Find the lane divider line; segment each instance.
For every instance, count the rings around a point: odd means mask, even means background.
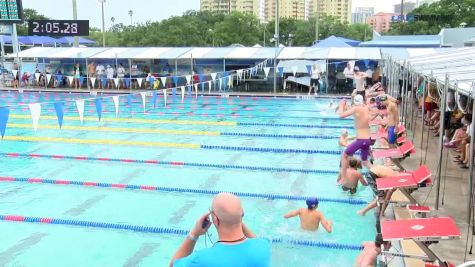
[[[8,141],[37,142],[67,143],[74,144],[85,144],[108,145],[140,146],[143,147],[160,147],[177,148],[196,149],[217,150],[240,151],[253,152],[276,153],[323,154],[338,155],[342,153],[338,150],[322,150],[300,149],[278,148],[256,147],[223,146],[185,143],[171,143],[165,142],[143,141],[118,140],[106,139],[93,139],[73,138],[51,137],[25,136],[7,136],[2,139]]]
[[[106,183],[87,181],[60,180],[37,178],[0,177],[0,182],[19,182],[37,184],[66,185],[74,185],[88,187],[96,187],[109,188],[124,189],[146,191],[173,192],[198,194],[203,195],[215,195],[223,192],[218,190],[198,189],[181,188],[144,185],[123,184],[111,183]],[[255,198],[269,200],[278,200],[301,201],[308,199],[311,196],[297,196],[293,195],[271,194],[240,192],[230,192],[241,197]],[[365,205],[369,203],[361,199],[356,199],[350,198],[346,199],[340,198],[333,198],[317,197],[318,200],[322,202],[329,202],[354,205]]]
[[[87,221],[68,219],[64,219],[45,217],[33,217],[17,215],[0,215],[0,220],[19,223],[30,223],[51,224],[73,226],[88,228],[105,229],[110,229],[146,233],[165,234],[182,236],[186,236],[189,231],[181,229],[150,226],[133,225],[129,224],[100,222],[96,221]],[[279,244],[279,243],[309,247],[315,247],[342,250],[362,250],[362,245],[348,244],[334,243],[309,240],[291,240],[280,237],[274,237],[272,238],[265,238],[274,244]]]
[[[231,169],[253,171],[280,172],[288,172],[312,174],[325,174],[338,175],[339,171],[328,170],[306,169],[282,168],[270,167],[252,166],[240,165],[218,164],[197,163],[187,162],[168,161],[150,160],[144,160],[120,158],[93,157],[83,156],[54,155],[27,153],[0,153],[0,156],[9,157],[18,157],[37,158],[60,159],[83,161],[94,161],[109,162],[132,163],[141,164],[164,165],[168,165],[184,167],[214,168],[225,169]]]

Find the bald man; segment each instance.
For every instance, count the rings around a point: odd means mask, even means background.
[[[269,241],[265,239],[257,238],[245,225],[242,221],[244,215],[240,199],[231,193],[220,193],[213,199],[211,211],[201,216],[180,247],[173,257],[169,267],[179,267],[183,266],[190,267],[200,266],[205,267],[220,267],[224,266],[237,267],[253,266],[256,267],[266,267],[270,266],[270,246]],[[213,223],[218,233],[219,240],[211,247],[192,253],[199,236],[204,235]]]

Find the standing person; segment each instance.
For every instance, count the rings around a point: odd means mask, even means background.
[[[365,83],[367,77],[366,73],[362,72],[359,71],[359,67],[355,66],[354,69],[354,78],[356,85],[356,94],[362,95],[364,102],[366,98]]]
[[[119,84],[124,84],[125,70],[125,68],[124,68],[122,63],[120,63],[117,69],[117,78],[119,78]]]
[[[302,229],[312,231],[317,231],[320,224],[328,233],[332,233],[332,222],[325,219],[323,213],[317,210],[319,202],[317,198],[310,198],[306,200],[307,208],[300,208],[296,210],[291,211],[284,215],[285,219],[291,218],[297,216],[299,216],[301,227]]]
[[[393,101],[392,101],[385,95],[381,95],[376,98],[376,103],[381,103],[385,105],[387,110],[387,139],[388,143],[391,147],[395,147],[397,138],[397,128],[399,124],[399,114],[397,104]]]
[[[339,111],[338,111],[340,118],[345,118],[350,116],[354,116],[354,125],[356,132],[356,138],[346,149],[342,154],[341,167],[341,171],[342,179],[345,180],[346,178],[346,170],[348,166],[348,157],[353,155],[356,151],[361,150],[361,158],[364,164],[368,167],[372,166],[371,165],[368,160],[370,153],[370,148],[371,142],[370,137],[369,114],[370,110],[364,103],[363,97],[360,95],[356,95],[354,99],[354,105],[346,111],[347,105],[345,100],[340,101]]]
[[[109,89],[114,88],[113,85],[114,72],[114,68],[110,65],[107,65],[106,71],[107,79],[107,88]]]
[[[16,62],[15,64],[14,62],[12,70],[13,76],[13,88],[16,89],[19,85],[20,71],[19,66]]]
[[[91,79],[89,78],[96,77],[96,67],[94,62],[93,61],[89,63],[87,67],[88,69],[88,86],[89,86],[94,89],[95,88],[95,84],[91,83],[93,82],[89,80]]]
[[[81,89],[81,85],[80,81],[82,70],[82,69],[79,63],[76,63],[76,64],[73,69],[74,81],[75,85],[75,89]]]
[[[366,76],[367,74],[366,81],[366,85],[369,87],[373,85],[373,72],[372,67],[369,67],[366,71]]]
[[[346,88],[350,93],[353,89],[353,84],[354,72],[352,68],[350,63],[348,61],[347,65],[344,70],[343,73],[346,79],[346,84],[345,82]]]
[[[317,64],[316,63],[312,66],[310,83],[308,95],[312,94],[311,93],[312,88],[313,88],[315,96],[317,95],[320,90],[320,82],[321,74]]]
[[[105,87],[105,85],[103,83],[103,79],[105,76],[105,70],[104,66],[100,63],[98,63],[96,67],[96,77],[98,81],[98,88],[100,89],[104,89]]]
[[[219,193],[213,200],[211,210],[199,218],[195,225],[174,255],[170,263],[169,267],[188,267],[193,266],[220,267],[224,266],[243,267],[251,266],[256,267],[266,267],[270,266],[270,245],[268,240],[256,237],[247,226],[241,221],[244,215],[240,199],[231,193]],[[200,250],[193,253],[194,248],[199,237],[207,232],[213,223],[218,233],[219,240],[210,248]]]

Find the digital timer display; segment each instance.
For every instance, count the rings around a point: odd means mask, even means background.
[[[28,22],[28,29],[29,35],[48,36],[89,36],[89,20],[32,20]]]
[[[0,23],[19,23],[23,22],[23,16],[22,1],[20,0],[0,0]]]

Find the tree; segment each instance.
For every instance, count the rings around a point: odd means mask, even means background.
[[[17,31],[18,35],[27,35],[28,33],[28,21],[33,20],[46,20],[51,19],[43,15],[38,13],[37,11],[33,9],[25,8],[23,11],[25,20],[23,24],[20,25],[19,23],[17,26]]]
[[[222,46],[227,46],[238,43],[247,46],[251,46],[255,44],[260,42],[260,25],[257,19],[254,15],[236,12],[232,12],[230,15],[225,17],[223,21],[217,24],[214,33],[214,38],[220,41]],[[237,24],[240,27],[236,27]]]

